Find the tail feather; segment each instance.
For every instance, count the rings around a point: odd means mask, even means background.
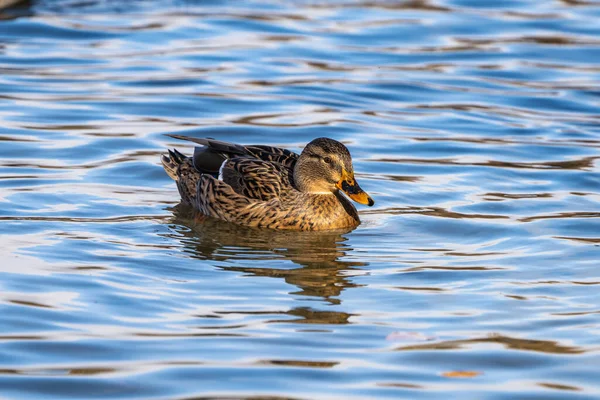
[[[161,162],[166,172],[173,180],[178,181],[178,170],[180,165],[184,162],[186,158],[183,154],[178,151],[174,149],[175,150],[168,150],[169,155],[163,154],[161,157]]]
[[[170,157],[176,161],[179,164],[183,163],[187,157],[176,149],[172,149],[174,150],[168,150]]]

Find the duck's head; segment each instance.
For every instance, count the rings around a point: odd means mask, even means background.
[[[370,196],[362,190],[355,180],[351,157],[347,148],[340,142],[327,138],[317,138],[310,142],[303,150],[294,168],[294,180],[297,187],[300,191],[318,194],[336,193],[340,189],[353,200],[364,205],[372,206],[374,202]]]

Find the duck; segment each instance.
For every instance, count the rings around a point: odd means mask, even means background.
[[[161,156],[161,162],[168,176],[175,181],[183,204],[189,205],[205,216],[219,219],[243,226],[281,230],[316,231],[355,228],[361,223],[357,210],[349,200],[372,207],[375,201],[356,183],[351,155],[346,146],[338,141],[327,137],[316,138],[306,145],[300,154],[282,148],[265,145],[241,145],[213,139],[189,137],[176,134],[167,134],[172,138],[194,142],[196,146],[192,156],[186,156],[174,148]]]

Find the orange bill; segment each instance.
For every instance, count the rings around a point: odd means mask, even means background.
[[[345,193],[353,200],[358,203],[363,204],[370,206],[374,206],[374,202],[370,196],[365,192],[359,186],[354,178],[353,173],[348,173],[343,169],[342,178],[336,185],[337,188],[341,190]]]

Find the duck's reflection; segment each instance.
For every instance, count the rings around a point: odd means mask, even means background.
[[[340,301],[338,297],[344,289],[358,286],[346,278],[346,272],[368,264],[344,259],[348,251],[353,250],[345,243],[348,239],[344,236],[350,231],[300,232],[293,232],[251,228],[236,225],[205,217],[185,206],[179,205],[172,209],[175,218],[173,222],[179,227],[178,232],[184,236],[185,251],[189,252],[195,258],[223,261],[233,261],[235,265],[220,267],[226,270],[266,277],[281,278],[290,284],[297,286],[300,290],[290,293],[301,295],[319,297],[337,305]],[[301,267],[296,268],[288,263],[270,263],[266,266],[265,261],[288,260]]]

